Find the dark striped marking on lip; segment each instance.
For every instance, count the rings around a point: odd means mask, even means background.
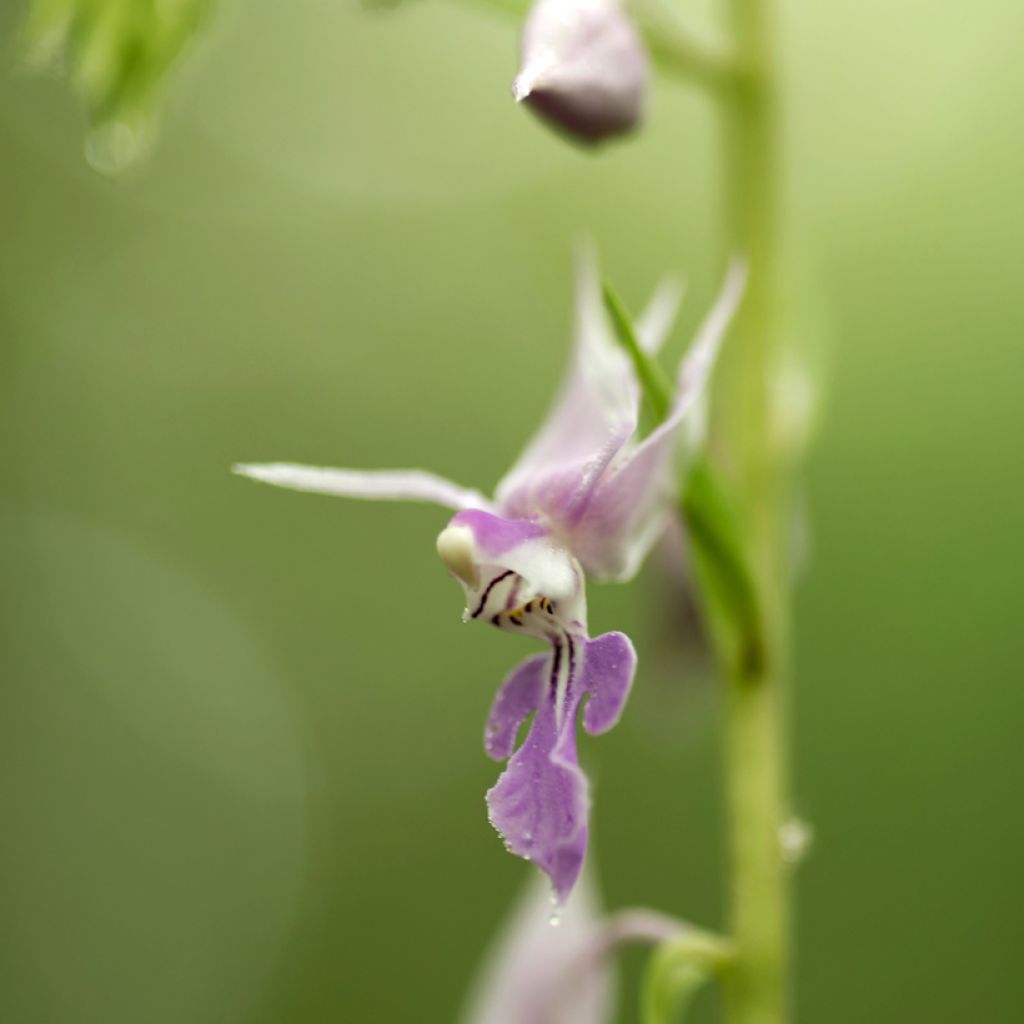
[[[562,645],[559,639],[553,640],[553,652],[552,667],[550,679],[550,687],[553,694],[557,693],[557,682],[562,653]]]
[[[512,570],[507,570],[490,581],[484,592],[476,609],[472,612],[470,617],[474,619],[480,616],[494,587],[502,580],[514,574]]]

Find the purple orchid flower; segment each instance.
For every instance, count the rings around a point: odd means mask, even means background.
[[[618,722],[633,680],[637,658],[630,640],[620,632],[588,636],[584,574],[608,581],[630,579],[666,525],[676,496],[675,451],[684,425],[700,428],[702,395],[724,332],[740,298],[745,274],[738,264],[730,271],[721,294],[681,364],[674,402],[665,420],[643,440],[637,439],[641,391],[631,363],[614,339],[603,308],[594,262],[583,258],[579,275],[575,349],[569,372],[549,417],[497,488],[494,500],[423,471],[366,472],[277,464],[235,466],[238,473],[278,486],[356,498],[425,501],[457,510],[437,541],[438,554],[466,591],[466,618],[543,640],[549,651],[528,658],[503,681],[492,706],[485,731],[485,749],[495,759],[509,762],[487,797],[490,819],[511,852],[532,861],[550,877],[557,903],[565,900],[579,875],[587,845],[589,800],[587,779],[578,765],[575,724],[584,698],[583,728],[592,735],[604,733]],[[638,343],[654,355],[670,329],[679,300],[679,287],[663,286],[637,324]],[[515,750],[518,727],[535,712],[526,740]]]

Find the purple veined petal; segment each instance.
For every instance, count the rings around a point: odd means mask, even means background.
[[[583,714],[583,726],[590,735],[598,735],[606,732],[616,725],[620,718],[631,688],[637,664],[636,652],[629,638],[620,632],[610,632],[587,642],[585,651],[584,686],[590,695]]]
[[[679,432],[685,421],[696,413],[729,323],[741,300],[746,278],[746,263],[736,259],[730,266],[722,290],[681,363],[675,399],[669,415],[634,451],[613,463],[594,487],[583,517],[572,530],[569,543],[585,570],[599,579],[627,580],[632,577],[661,533],[676,496],[675,448]]]
[[[564,902],[576,881],[582,866],[588,838],[589,789],[587,780],[577,762],[575,722],[582,694],[579,673],[568,672],[563,702],[558,699],[560,679],[571,659],[578,659],[582,643],[569,639],[556,643],[552,655],[545,657],[545,693],[526,737],[487,796],[490,821],[502,836],[509,851],[533,862],[549,876],[557,902]]]
[[[544,526],[534,520],[512,519],[505,518],[480,509],[469,509],[458,513],[451,519],[451,525],[464,526],[469,529],[480,555],[484,557],[497,558],[511,550],[529,541],[545,536],[548,532]]]
[[[586,870],[560,914],[558,927],[551,927],[550,889],[539,876],[532,876],[487,953],[460,1018],[460,1024],[609,1024],[614,1008],[614,966],[606,959],[597,965],[593,961],[593,945],[601,930],[598,897],[591,873]]]
[[[527,516],[542,511],[538,506],[544,499],[542,482],[553,474],[570,472],[576,475],[558,488],[560,498],[574,491],[596,460],[599,473],[636,429],[639,395],[632,367],[615,340],[603,310],[596,266],[592,252],[586,247],[577,257],[576,319],[574,348],[565,380],[545,420],[516,463],[496,487],[497,504],[506,514]]]
[[[511,489],[499,507],[504,514],[514,516],[542,516],[561,530],[577,522],[584,512],[594,487],[617,455],[624,449],[636,428],[632,423],[609,437],[606,443],[588,459],[572,463],[554,465],[538,470],[533,477],[524,478]]]
[[[506,760],[513,754],[518,728],[531,712],[537,709],[543,699],[545,686],[548,678],[549,655],[541,654],[529,658],[512,671],[499,688],[490,711],[485,732],[485,748],[489,756],[496,760]]]
[[[545,421],[514,466],[498,484],[495,499],[501,514],[516,518],[543,517],[561,530],[569,532],[586,511],[594,486],[623,453],[636,429],[639,412],[639,390],[632,366],[613,336],[603,305],[594,257],[588,249],[583,249],[578,259],[576,342],[565,382]],[[666,338],[682,297],[681,283],[670,278],[661,284],[637,324],[639,342],[648,352],[656,352]]]
[[[635,415],[628,420],[623,422],[618,432],[612,432],[602,448],[583,461],[565,464],[540,472],[530,484],[517,489],[509,500],[519,504],[526,514],[539,511],[559,526],[571,525],[583,514],[593,486],[635,432]],[[655,355],[666,341],[677,314],[685,290],[681,280],[667,277],[658,287],[636,325],[638,343],[649,354]]]
[[[488,723],[486,745],[491,756],[504,757],[511,753],[518,727],[535,707],[537,711],[526,737],[487,796],[489,816],[510,851],[535,863],[550,879],[556,900],[561,903],[568,897],[582,867],[588,840],[589,785],[577,762],[576,729],[579,707],[584,696],[590,694],[582,725],[591,735],[606,732],[618,722],[632,683],[637,659],[630,640],[622,633],[609,633],[592,640],[567,635],[554,642],[552,654],[528,659],[506,679],[496,697]]]
[[[425,502],[456,510],[493,508],[490,500],[476,490],[465,488],[424,470],[400,470],[366,471],[317,467],[282,463],[266,464],[238,464],[232,467],[234,473],[265,483],[296,490],[358,499]]]

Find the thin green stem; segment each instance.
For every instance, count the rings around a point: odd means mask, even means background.
[[[683,79],[714,93],[723,93],[732,89],[745,75],[744,65],[732,54],[712,48],[690,35],[675,15],[661,0],[632,0],[631,13],[643,36],[655,65],[660,71],[673,77]]]
[[[730,930],[738,955],[725,987],[728,1024],[783,1024],[788,1015],[787,992],[789,947],[788,888],[778,835],[787,813],[784,710],[787,664],[789,605],[785,550],[787,487],[785,466],[773,443],[772,376],[778,342],[778,303],[779,246],[777,216],[776,107],[769,0],[730,0],[737,44],[750,73],[729,93],[723,106],[726,125],[726,178],[730,247],[746,254],[750,267],[749,288],[733,333],[716,427],[718,439],[736,479],[738,504],[762,617],[763,655],[759,662],[730,664],[725,705],[727,814],[729,824]]]
[[[736,961],[725,985],[728,1024],[780,1024],[787,1019],[786,979],[788,946],[786,877],[780,853],[779,832],[784,818],[782,729],[778,679],[767,673],[753,679],[737,673],[729,682],[727,700],[727,803],[730,822],[731,932],[737,947]]]

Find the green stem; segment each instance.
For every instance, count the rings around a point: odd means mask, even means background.
[[[789,609],[785,546],[787,502],[785,468],[772,440],[771,378],[778,341],[778,264],[775,84],[770,35],[769,0],[730,0],[738,47],[749,72],[727,96],[724,104],[730,245],[747,256],[750,270],[749,285],[726,362],[717,433],[736,478],[738,500],[763,627],[763,657],[755,662],[734,661],[729,667],[726,703],[726,777],[730,859],[729,872],[730,931],[738,952],[726,985],[726,1009],[728,1024],[782,1024],[787,1019],[788,891],[778,835],[787,813],[784,706]]]
[[[766,672],[756,679],[737,674],[730,680],[727,702],[727,800],[730,823],[731,931],[738,953],[725,985],[728,1024],[781,1024],[786,1020],[787,902],[785,873],[780,853],[779,832],[783,819],[783,766],[779,680]]]
[[[691,36],[680,23],[674,12],[659,0],[633,0],[630,12],[639,28],[656,67],[668,75],[686,80],[713,93],[720,93],[730,90],[744,75],[744,67],[732,55],[712,48]]]

